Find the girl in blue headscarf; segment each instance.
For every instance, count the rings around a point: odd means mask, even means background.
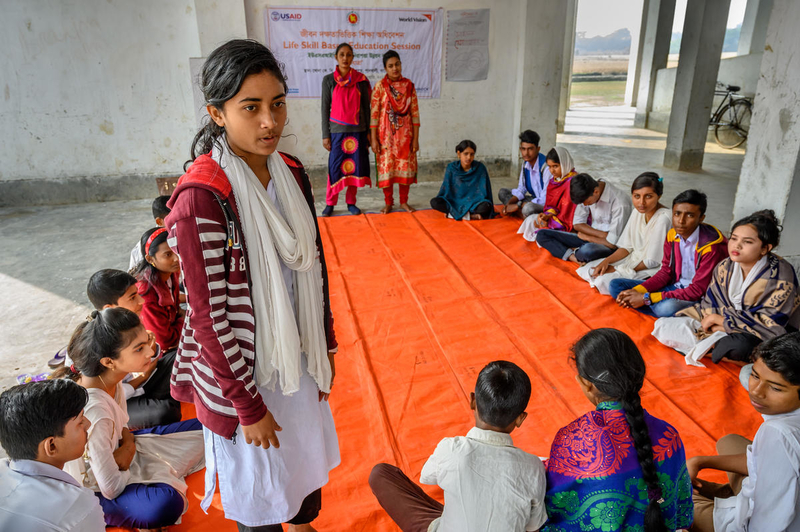
[[[448,164],[442,185],[438,194],[430,203],[432,208],[445,214],[457,220],[478,220],[491,218],[494,214],[492,193],[490,179],[486,167],[480,162],[474,160],[476,149],[475,143],[470,140],[464,140],[456,146],[457,160]]]

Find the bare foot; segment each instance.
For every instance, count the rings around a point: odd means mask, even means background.
[[[383,214],[387,214],[391,212],[393,208],[393,206],[391,205],[385,205],[381,210],[380,212]]]
[[[470,220],[481,220],[483,219],[481,215],[479,214],[471,214],[470,216]]]
[[[402,208],[408,212],[410,212],[411,213],[416,211],[416,209],[412,207],[407,203],[401,203],[400,206]]]
[[[566,259],[569,261],[577,264],[581,264],[575,256],[574,252],[573,254],[569,255],[570,256]]]
[[[288,528],[289,532],[316,532],[316,529],[309,524],[298,525],[294,525],[290,524]]]
[[[504,214],[511,215],[518,211],[519,207],[519,203],[509,203],[509,204],[505,206],[504,210]]]

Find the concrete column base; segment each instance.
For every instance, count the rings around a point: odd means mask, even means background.
[[[647,127],[648,116],[648,112],[644,111],[645,112],[639,112],[637,111],[634,118],[634,127],[642,129],[646,129]]]
[[[665,152],[663,165],[667,168],[686,171],[700,170],[702,166],[704,155],[704,150],[673,150],[667,149]]]

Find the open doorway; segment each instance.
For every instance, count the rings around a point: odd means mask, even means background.
[[[643,0],[579,0],[577,9],[576,30],[569,108],[573,110],[590,107],[613,107],[624,106],[626,101],[626,88],[632,45],[636,45],[642,18]]]

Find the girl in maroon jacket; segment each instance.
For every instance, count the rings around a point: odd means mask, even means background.
[[[193,141],[191,167],[180,180],[169,204],[171,212],[166,221],[170,245],[181,258],[188,307],[172,381],[173,396],[195,404],[206,437],[206,497],[200,506],[208,508],[218,480],[225,516],[238,522],[239,530],[278,531],[284,521],[295,531],[310,531],[321,506],[320,488],[328,482],[328,472],[339,463],[338,442],[327,398],[333,382],[336,345],[329,303],[326,267],[308,178],[299,160],[276,151],[287,117],[287,84],[277,61],[268,49],[255,41],[233,40],[217,48],[207,59],[200,79],[210,120]]]
[[[183,324],[183,313],[180,308],[180,264],[177,256],[167,244],[167,230],[161,226],[146,231],[141,238],[141,245],[144,259],[140,262],[134,272],[137,281],[137,288],[144,301],[140,319],[148,331],[152,331],[162,352],[166,352],[175,349],[178,345]]]

